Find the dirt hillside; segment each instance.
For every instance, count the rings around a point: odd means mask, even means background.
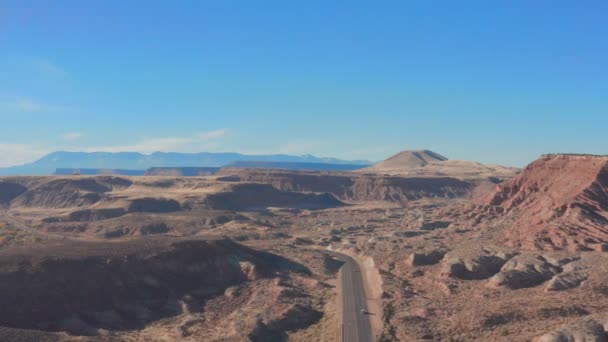
[[[310,272],[301,265],[276,255],[247,247],[226,239],[179,239],[164,237],[115,242],[89,242],[55,241],[32,248],[16,247],[0,250],[0,304],[5,308],[0,315],[0,340],[39,340],[60,340],[121,341],[144,340],[199,341],[215,335],[222,336],[211,340],[245,341],[261,341],[265,337],[278,338],[287,331],[300,329],[316,322],[321,314],[314,309],[311,299],[293,279],[308,279]],[[135,338],[141,334],[149,334],[148,338]]]
[[[485,165],[477,162],[456,160],[449,160],[437,153],[427,150],[422,150],[418,151],[403,151],[385,160],[367,168],[361,169],[354,172],[379,174],[398,175],[398,176],[452,177],[462,179],[482,179],[491,177],[501,179],[507,179],[512,177],[518,172],[517,168],[506,167],[497,165]]]
[[[350,172],[322,172],[269,169],[223,169],[218,173],[220,181],[231,182],[252,182],[269,184],[282,191],[330,193],[340,200],[353,201],[387,201],[403,203],[424,198],[454,198],[468,196],[476,184],[449,177],[405,177],[354,173]]]
[[[429,150],[416,150],[414,151],[402,151],[379,163],[367,168],[367,170],[385,170],[409,168],[422,167],[432,163],[441,162],[449,159]]]
[[[495,194],[488,198],[487,204],[503,207],[509,215],[515,218],[515,222],[506,235],[507,242],[511,245],[531,249],[590,249],[605,248],[603,244],[608,243],[608,156],[572,155],[545,155],[531,164],[516,178],[498,186]]]

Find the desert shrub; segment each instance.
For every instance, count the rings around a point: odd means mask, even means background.
[[[567,307],[547,308],[543,308],[540,310],[540,314],[543,318],[566,317],[582,316],[590,314],[589,311],[579,306],[565,306]]]
[[[601,285],[594,288],[594,291],[606,297],[608,297],[608,285]]]
[[[520,312],[515,311],[499,314],[494,314],[490,315],[484,319],[482,323],[483,327],[491,328],[496,326],[508,324],[512,322],[524,320],[524,315]]]
[[[393,304],[388,302],[383,305],[383,312],[384,328],[379,340],[381,342],[397,341],[395,327],[391,324],[391,320],[394,316],[395,312],[395,308]]]

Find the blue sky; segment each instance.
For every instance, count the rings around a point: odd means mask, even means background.
[[[160,1],[6,1],[0,1],[0,167],[28,162],[52,150],[93,151],[233,151],[247,153],[313,154],[338,158],[380,160],[400,150],[428,148],[452,158],[521,166],[545,152],[608,153],[608,33],[606,1]]]

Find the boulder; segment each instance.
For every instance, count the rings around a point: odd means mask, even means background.
[[[433,265],[438,263],[442,260],[446,253],[445,251],[437,250],[424,253],[414,253],[410,254],[406,260],[406,265],[412,267],[420,266]]]

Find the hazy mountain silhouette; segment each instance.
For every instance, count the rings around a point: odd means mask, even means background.
[[[51,153],[37,161],[23,165],[5,168],[0,168],[0,175],[37,175],[52,174],[56,169],[65,168],[116,169],[143,170],[153,167],[221,167],[233,162],[243,161],[260,162],[281,162],[347,164],[370,165],[369,161],[363,160],[347,161],[334,158],[320,157],[309,155],[295,156],[282,154],[268,155],[246,155],[238,153],[211,153],[207,152],[195,153],[157,152],[148,155],[135,152],[120,152],[116,153],[106,152],[66,152],[60,151]]]

